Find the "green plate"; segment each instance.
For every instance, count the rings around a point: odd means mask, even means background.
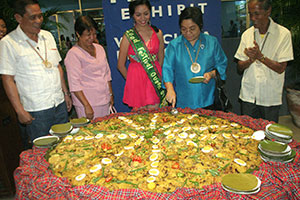
[[[59,138],[56,136],[42,136],[44,137],[39,137],[34,140],[33,143],[35,146],[40,147],[49,147],[59,141]]]
[[[279,134],[281,134],[287,136],[293,137],[293,132],[290,128],[280,124],[273,124],[268,127],[268,131],[272,133],[273,132]]]
[[[285,151],[288,145],[283,143],[281,143],[274,141],[275,142],[268,140],[264,140],[259,143],[260,144],[262,149],[267,151],[274,152],[281,152]]]
[[[202,76],[196,76],[198,77],[194,77],[189,80],[190,83],[200,83],[204,81],[206,79]]]
[[[256,190],[259,186],[260,188],[259,180],[255,175],[244,173],[246,174],[240,173],[242,174],[237,173],[233,174],[228,174],[222,177],[222,184],[227,188],[237,191],[251,191]]]
[[[281,156],[283,157],[276,156],[272,156],[263,152],[260,149],[259,151],[263,157],[268,158],[270,160],[277,162],[281,162],[290,160],[295,158],[296,154],[296,153],[293,149],[290,154],[291,155]]]
[[[72,125],[69,123],[65,123],[63,124],[57,124],[52,126],[51,129],[53,132],[54,133],[62,134],[70,132],[72,129]]]
[[[70,123],[77,125],[80,124],[84,124],[89,122],[89,120],[84,117],[80,118],[75,118],[70,120]]]

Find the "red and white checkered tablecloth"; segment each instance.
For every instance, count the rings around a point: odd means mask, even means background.
[[[40,200],[45,199],[103,199],[123,200],[126,199],[135,200],[148,199],[163,200],[167,199],[171,200],[184,199],[228,199],[232,200],[241,199],[245,200],[250,199],[300,199],[300,143],[294,141],[289,144],[296,152],[296,157],[293,163],[283,164],[272,162],[262,163],[259,170],[253,173],[261,179],[262,183],[260,192],[252,195],[239,195],[224,191],[219,183],[211,185],[205,186],[201,189],[185,188],[179,188],[172,193],[154,193],[145,191],[138,189],[123,189],[111,191],[104,187],[93,185],[89,185],[72,187],[66,178],[60,178],[54,175],[49,168],[49,164],[44,157],[48,149],[36,148],[22,152],[20,156],[20,166],[15,170],[14,175],[16,187],[16,199],[36,199]],[[231,113],[226,113],[219,111],[213,111],[201,109],[192,110],[190,109],[179,109],[180,112],[187,113],[197,113],[201,115],[206,115],[220,117],[249,127],[255,130],[263,130],[269,121],[258,119],[253,119],[248,116],[241,116]],[[94,120],[98,121],[122,115],[130,115],[134,113],[143,113],[147,111],[138,111],[129,113],[119,113]],[[162,112],[169,111],[171,108],[164,108],[156,111]]]

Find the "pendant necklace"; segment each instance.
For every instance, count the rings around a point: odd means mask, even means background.
[[[188,47],[184,41],[184,44],[188,52],[190,59],[192,63],[190,68],[193,73],[197,73],[200,72],[201,68],[201,67],[199,63],[197,63],[197,59],[199,54],[200,49],[202,45],[201,44],[201,37],[200,40],[199,45],[196,56],[195,61],[193,61],[190,51]]]
[[[261,53],[262,53],[264,46],[269,34],[269,32],[267,32],[266,36],[264,38],[262,45],[260,49]],[[254,41],[256,41],[256,37],[255,32],[254,30]],[[260,61],[256,60],[257,65]]]
[[[49,60],[48,62],[47,55],[47,51],[45,39],[44,41],[45,55],[45,60],[40,54],[27,39],[26,41],[37,54],[41,59],[42,60],[42,64],[47,68],[52,68],[52,64]]]

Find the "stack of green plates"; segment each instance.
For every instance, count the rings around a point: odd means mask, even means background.
[[[62,124],[57,124],[52,126],[49,132],[52,136],[53,135],[60,137],[64,137],[65,136],[72,131],[73,127],[70,123],[66,123]]]
[[[261,154],[261,158],[266,162],[270,161],[277,162],[286,163],[293,162],[294,158],[295,158],[296,152],[290,148],[291,147],[287,144],[275,141],[265,140],[264,140],[260,142],[258,146],[258,149]]]
[[[225,175],[222,179],[222,188],[227,191],[230,192],[238,194],[254,194],[260,191],[261,182],[259,178],[254,175],[250,174],[242,174],[236,173],[234,174],[229,174]]]
[[[43,137],[39,137],[33,140],[33,144],[37,147],[44,148],[48,148],[54,145],[59,141],[59,137],[55,136],[41,136]]]
[[[292,142],[293,132],[291,129],[285,126],[278,124],[268,124],[266,127],[266,137],[270,139],[274,139],[274,140],[285,143],[289,143]]]
[[[79,127],[84,126],[90,123],[90,120],[84,117],[80,117],[82,118],[75,118],[70,120],[70,123],[75,127]]]

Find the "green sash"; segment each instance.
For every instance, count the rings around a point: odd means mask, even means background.
[[[160,99],[160,107],[168,105],[165,99],[166,94],[166,90],[162,88],[162,84],[161,77],[156,67],[154,62],[155,60],[150,53],[148,49],[142,40],[135,28],[134,28],[127,30],[125,35],[133,48],[138,59],[138,60],[141,64],[145,70],[148,76],[154,87],[156,92]]]

